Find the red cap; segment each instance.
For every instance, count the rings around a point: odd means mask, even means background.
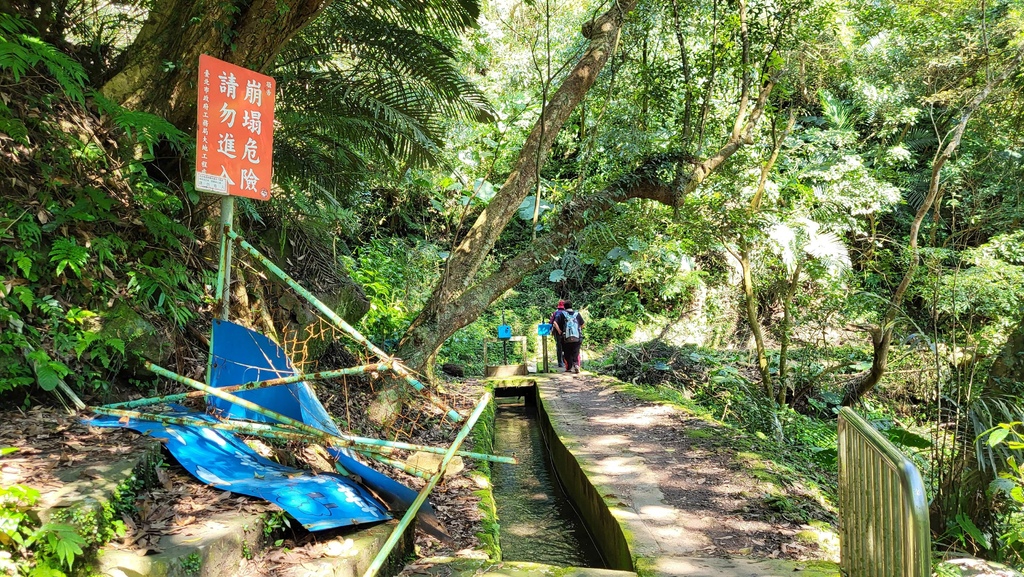
[[[559,309],[564,309],[565,307],[564,300],[559,300],[557,307]]]

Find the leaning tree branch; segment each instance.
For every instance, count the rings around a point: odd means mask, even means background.
[[[1024,56],[1024,48],[1018,52],[998,77],[992,79],[971,100],[961,112],[959,121],[949,134],[945,144],[941,143],[933,160],[929,189],[911,224],[908,245],[910,256],[907,270],[892,296],[880,327],[872,330],[873,361],[867,374],[854,379],[847,386],[842,405],[849,406],[856,402],[876,386],[885,373],[897,315],[918,267],[920,260],[918,241],[920,229],[926,216],[939,194],[941,179],[941,170],[946,162],[951,158],[961,141],[969,120],[994,89],[1000,85],[1017,70]]]
[[[554,140],[575,108],[582,100],[611,56],[626,15],[633,9],[638,0],[622,0],[614,3],[609,10],[583,27],[582,35],[591,41],[589,46],[567,77],[552,95],[545,113],[536,123],[527,138],[509,175],[498,193],[481,213],[472,227],[450,256],[443,283],[460,283],[449,290],[436,290],[430,301],[444,294],[457,294],[469,286],[507,224],[515,215],[522,201],[532,189]]]

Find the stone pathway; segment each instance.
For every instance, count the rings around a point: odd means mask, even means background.
[[[716,576],[839,575],[835,564],[823,560],[826,554],[796,536],[812,528],[774,517],[764,510],[765,484],[754,478],[714,424],[665,405],[641,401],[620,392],[610,380],[586,374],[541,375],[537,379],[540,399],[558,435],[603,497],[623,529],[639,571],[659,575]]]

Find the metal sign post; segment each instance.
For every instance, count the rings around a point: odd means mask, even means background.
[[[206,55],[199,55],[199,69],[195,189],[224,196],[221,200],[220,237],[221,242],[215,295],[219,319],[230,321],[231,268],[232,263],[234,195],[263,200],[269,200],[272,174],[273,127],[275,96],[275,82],[273,78]],[[211,337],[211,353],[207,370],[207,381],[212,382],[213,360],[213,341]]]
[[[230,291],[233,242],[230,237],[233,227],[234,198],[230,196],[221,198],[221,240],[219,270],[216,290],[216,294],[220,307],[220,319],[225,320],[230,320]]]

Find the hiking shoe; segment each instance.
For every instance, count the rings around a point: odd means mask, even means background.
[[[573,373],[578,374],[580,371],[578,366],[572,368],[573,372]]]

